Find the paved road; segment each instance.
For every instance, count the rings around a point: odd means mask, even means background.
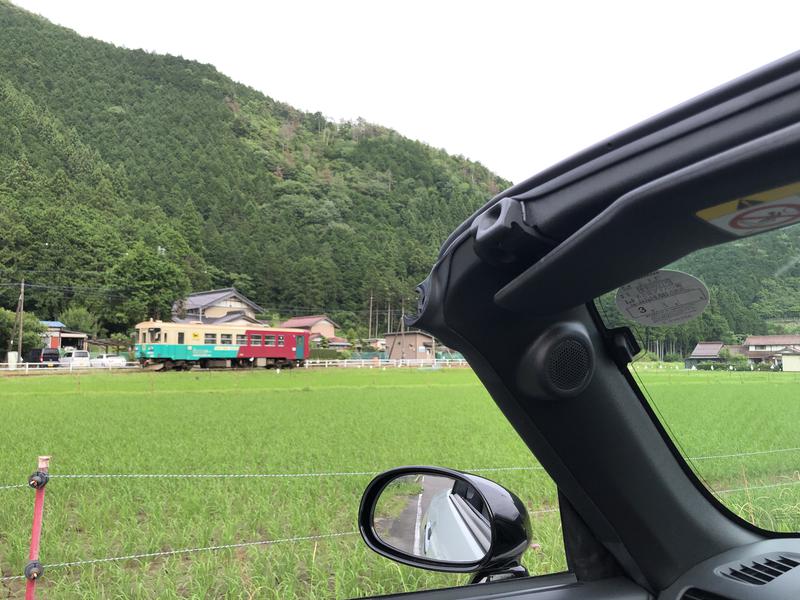
[[[421,545],[424,517],[433,498],[443,491],[451,489],[454,483],[452,478],[432,475],[425,475],[419,482],[423,488],[421,494],[408,496],[404,507],[400,514],[390,522],[384,521],[378,530],[384,542],[408,554],[421,555],[421,548],[414,549],[415,537],[415,529],[419,528],[418,541]]]

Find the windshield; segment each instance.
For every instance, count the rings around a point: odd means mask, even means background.
[[[761,528],[785,532],[800,531],[800,393],[800,224],[693,252],[664,270],[598,298],[596,304],[607,326],[627,325],[635,332],[643,351],[631,368],[654,409],[692,469],[723,504],[745,520]],[[648,319],[633,312],[653,312],[654,304],[645,304],[660,295],[663,300],[661,311]],[[680,314],[669,317],[664,308]],[[645,289],[656,294],[646,297]]]

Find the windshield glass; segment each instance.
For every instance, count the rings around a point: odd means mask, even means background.
[[[745,520],[764,529],[787,532],[800,531],[800,351],[800,224],[738,240],[692,253],[665,269],[680,272],[657,275],[629,284],[595,301],[607,327],[627,325],[635,332],[643,351],[631,368],[664,425],[693,470],[722,503]],[[635,313],[653,310],[655,296],[666,299],[661,312],[648,320]],[[681,314],[669,316],[663,308],[670,305]]]

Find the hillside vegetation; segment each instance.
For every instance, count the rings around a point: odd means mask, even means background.
[[[427,274],[440,243],[456,225],[507,183],[478,164],[408,139],[391,130],[361,121],[333,123],[321,115],[302,112],[227,78],[211,66],[180,58],[121,48],[76,34],[0,0],[0,230],[0,305],[14,307],[17,290],[10,285],[24,277],[36,286],[28,290],[28,306],[42,317],[55,317],[69,305],[88,305],[109,329],[121,330],[145,314],[165,314],[172,300],[188,290],[234,285],[265,307],[282,315],[336,309],[341,320],[356,322],[366,307],[371,290],[380,306],[411,295],[414,285]]]
[[[0,306],[14,308],[21,278],[29,283],[26,306],[44,318],[58,317],[69,307],[88,307],[107,331],[123,331],[144,316],[166,316],[173,300],[188,291],[233,285],[278,316],[327,311],[348,330],[364,334],[370,292],[378,308],[396,310],[430,268],[440,242],[471,212],[508,184],[478,164],[408,139],[391,130],[361,121],[334,123],[319,114],[304,113],[227,78],[212,67],[178,57],[156,55],[85,38],[0,0],[0,255]],[[800,229],[795,227],[705,251],[678,262],[677,267],[703,279],[711,288],[712,303],[701,318],[678,328],[639,328],[646,345],[662,354],[687,354],[699,339],[735,342],[750,334],[800,330]],[[604,299],[608,320],[619,323],[619,313]]]

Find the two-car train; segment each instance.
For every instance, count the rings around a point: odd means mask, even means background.
[[[301,329],[274,328],[252,324],[237,325],[225,324],[206,324],[198,322],[178,323],[149,320],[136,325],[136,338],[135,351],[136,357],[144,366],[152,366],[165,370],[187,370],[195,366],[206,368],[237,368],[264,367],[290,368],[303,365],[309,354],[309,332]]]

